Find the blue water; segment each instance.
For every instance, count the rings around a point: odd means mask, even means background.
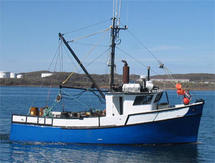
[[[157,145],[100,145],[78,144],[54,144],[34,143],[34,144],[10,142],[9,139],[11,114],[15,113],[18,114],[24,114],[28,112],[30,106],[39,106],[52,105],[59,89],[55,88],[50,89],[48,88],[20,87],[0,87],[0,162],[85,162],[106,162],[110,163],[121,162],[141,162],[184,162],[188,163],[193,162],[215,162],[215,91],[192,91],[193,98],[202,98],[206,100],[200,126],[199,133],[198,143],[192,144]],[[90,93],[85,93],[79,97],[80,91],[74,90],[71,92],[63,92],[80,98],[77,99],[72,99],[70,103],[68,99],[63,102],[67,103],[63,106],[58,104],[54,106],[59,110],[63,109],[65,110],[78,111],[90,109],[100,110],[105,108],[104,103],[103,103]],[[177,98],[175,91],[168,91],[170,101],[172,101],[172,104],[180,102],[181,98]],[[79,101],[87,101],[84,103]],[[93,103],[94,100],[98,101]],[[72,96],[68,96],[69,99]]]

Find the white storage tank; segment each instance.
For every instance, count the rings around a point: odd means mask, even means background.
[[[48,77],[53,75],[53,73],[41,73],[41,78],[43,78]]]
[[[8,72],[0,71],[0,78],[10,78],[10,72]]]
[[[16,73],[10,72],[10,78],[16,78]]]
[[[18,79],[23,78],[23,75],[21,74],[17,74],[16,78]]]

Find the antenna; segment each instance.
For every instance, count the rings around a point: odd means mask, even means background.
[[[113,19],[115,16],[116,20],[116,24],[119,25],[120,25],[120,20],[121,6],[121,1],[123,0],[113,0]]]
[[[118,25],[120,25],[120,19],[121,7],[121,0],[119,0],[119,9],[118,14],[119,12],[118,17]]]

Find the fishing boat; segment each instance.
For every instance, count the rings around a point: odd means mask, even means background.
[[[123,81],[120,86],[116,86],[114,81],[115,57],[116,38],[121,30],[126,30],[128,26],[120,27],[118,23],[118,17],[113,16],[112,20],[111,31],[110,78],[109,89],[106,91],[102,90],[84,66],[62,33],[59,33],[59,38],[64,44],[92,83],[95,89],[93,91],[97,92],[100,97],[105,101],[105,110],[101,111],[87,111],[83,112],[65,111],[54,111],[49,105],[42,108],[34,107],[30,107],[29,114],[23,115],[13,114],[11,120],[11,124],[10,141],[32,142],[71,143],[115,144],[154,144],[177,143],[186,143],[197,142],[198,133],[204,102],[202,99],[191,100],[190,92],[183,89],[180,83],[176,84],[177,94],[183,96],[183,100],[180,104],[171,105],[166,91],[160,89],[154,85],[150,78],[150,67],[147,68],[147,77],[141,76],[136,83],[130,82],[129,77],[129,67],[127,61],[123,60]],[[71,87],[65,85],[66,81],[71,77],[69,77],[59,85],[59,92],[63,89],[68,89]],[[56,97],[56,102],[61,102],[64,96],[60,93]],[[166,103],[161,102],[162,96],[166,97]],[[161,63],[160,68],[165,67]]]

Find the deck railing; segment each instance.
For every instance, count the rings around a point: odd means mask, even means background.
[[[18,115],[12,115],[12,122],[23,123],[35,124],[48,125],[52,126],[53,124],[53,118],[47,117],[32,116]]]

